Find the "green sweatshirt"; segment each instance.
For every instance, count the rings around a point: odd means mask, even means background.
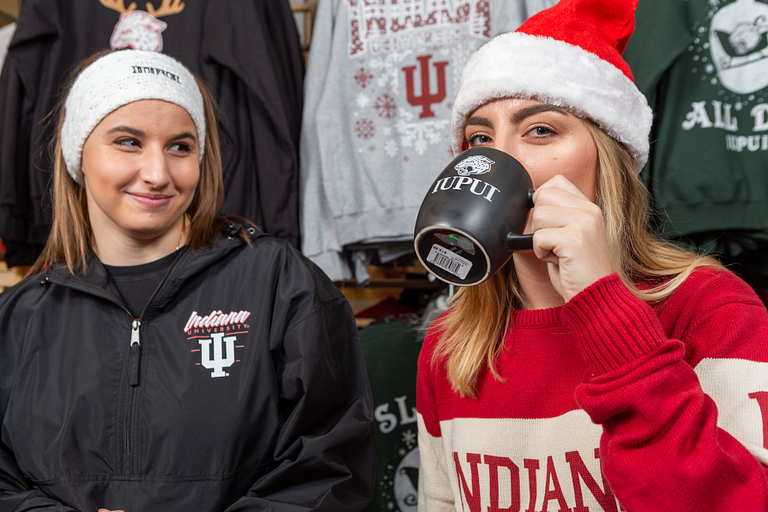
[[[723,252],[725,256],[733,256],[768,240],[768,3],[760,0],[641,0],[638,7],[636,31],[623,55],[633,70],[637,86],[645,93],[656,114],[651,135],[651,156],[643,174],[661,216],[660,232],[672,240],[684,236]]]

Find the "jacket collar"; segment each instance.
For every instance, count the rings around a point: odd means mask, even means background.
[[[171,299],[182,284],[197,273],[201,272],[237,249],[242,247],[247,243],[240,237],[240,231],[245,229],[251,241],[265,235],[254,228],[244,228],[241,224],[231,223],[229,231],[222,232],[218,242],[211,247],[198,250],[190,250],[187,246],[179,249],[178,256],[172,265],[167,276],[153,302],[153,309],[164,305]],[[45,279],[50,282],[105,298],[120,304],[120,298],[111,286],[108,272],[97,256],[91,251],[88,258],[87,268],[85,274],[72,274],[64,267],[58,267],[50,268],[45,271]]]

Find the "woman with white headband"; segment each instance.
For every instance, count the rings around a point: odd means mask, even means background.
[[[372,402],[355,323],[346,300],[320,270],[285,243],[258,231],[251,224],[217,214],[222,198],[222,174],[215,113],[206,89],[180,62],[159,53],[125,50],[98,54],[81,65],[67,94],[57,132],[53,190],[53,223],[48,243],[28,279],[0,295],[0,510],[159,511],[311,510],[360,511],[370,499],[373,483]]]
[[[453,109],[453,146],[456,153],[468,147],[492,147],[512,155],[529,171],[535,190],[526,233],[533,233],[533,251],[515,252],[509,262],[487,282],[458,291],[446,311],[430,329],[420,355],[417,394],[420,460],[419,511],[690,511],[768,511],[768,313],[749,286],[714,261],[671,246],[650,233],[646,193],[638,176],[648,156],[651,111],[620,54],[633,30],[636,0],[562,0],[528,20],[514,33],[502,34],[477,51],[467,64]]]

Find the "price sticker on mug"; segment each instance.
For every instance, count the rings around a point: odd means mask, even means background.
[[[472,267],[472,262],[461,256],[436,244],[432,247],[427,257],[426,261],[447,272],[461,279],[465,279],[469,271]]]

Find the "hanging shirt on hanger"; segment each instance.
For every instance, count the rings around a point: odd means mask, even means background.
[[[431,182],[452,156],[449,130],[451,109],[464,65],[475,50],[497,33],[513,30],[532,14],[556,2],[552,0],[502,1],[483,0],[451,1],[404,1],[386,0],[373,5],[357,0],[321,0],[317,7],[305,86],[305,99],[301,140],[301,202],[302,252],[320,266],[333,280],[357,277],[349,258],[343,257],[344,247],[350,244],[412,241],[415,216]],[[358,265],[358,274],[365,265]]]
[[[649,161],[643,173],[660,216],[660,230],[665,237],[719,253],[728,263],[742,262],[754,278],[743,275],[752,285],[768,289],[768,151],[768,3],[756,0],[643,0],[638,5],[636,30],[623,55],[632,68],[637,86],[647,96],[655,114]]]

